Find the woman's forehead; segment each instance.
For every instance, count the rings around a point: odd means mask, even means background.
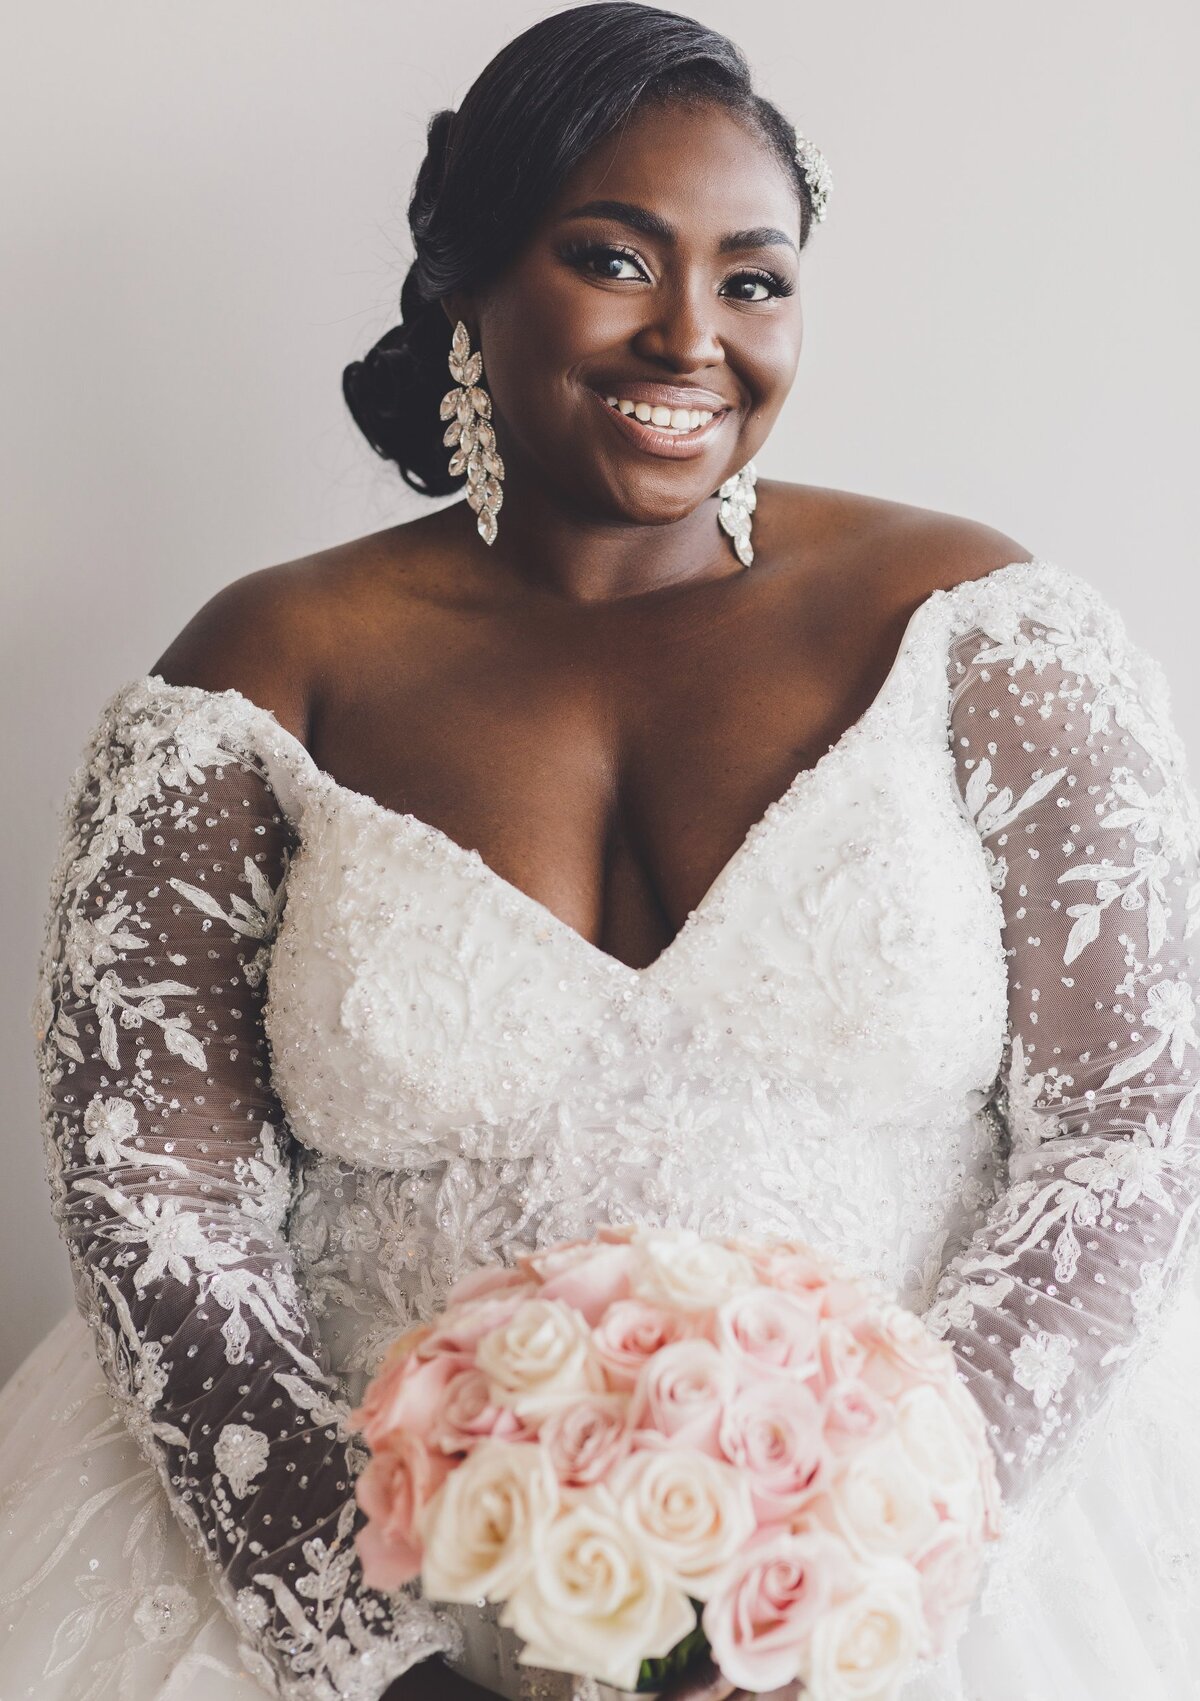
[[[546,206],[541,223],[546,225],[590,217],[616,217],[615,206],[640,208],[647,216],[641,223],[645,233],[669,242],[666,227],[681,234],[706,233],[716,241],[734,231],[763,226],[780,227],[798,247],[800,222],[797,190],[766,140],[735,116],[708,104],[700,111],[691,103],[679,102],[638,109],[618,131],[601,139],[572,169]]]

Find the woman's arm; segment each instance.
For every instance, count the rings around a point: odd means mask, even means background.
[[[313,1337],[286,1236],[294,1146],[272,1087],[262,1018],[268,967],[295,839],[255,745],[253,706],[235,694],[137,683],[107,704],[68,793],[35,1007],[44,1127],[54,1211],[70,1255],[78,1305],[92,1331],[105,1377],[141,1450],[157,1469],[175,1515],[209,1562],[216,1592],[239,1632],[246,1667],[270,1690],[306,1701],[374,1701],[417,1660],[458,1646],[457,1626],[412,1590],[395,1601],[364,1587],[352,1542],[360,1515],[352,1491],[365,1457],[344,1426],[345,1408]]]
[[[944,1272],[928,1322],[954,1347],[967,1385],[986,1414],[1007,1502],[1032,1510],[1056,1473],[1050,1467],[1103,1407],[1125,1366],[1149,1342],[1195,1242],[1200,1183],[1196,1002],[1200,972],[1193,935],[1200,918],[1200,822],[1160,668],[1127,640],[1121,617],[1074,575],[1062,613],[967,631],[951,648],[951,743],[964,803],[987,851],[1000,902],[1009,975],[1009,1019],[997,1102],[1010,1139],[1007,1186],[966,1250]]]

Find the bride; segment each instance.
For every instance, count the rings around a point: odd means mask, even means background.
[[[1200,1158],[1196,1097],[1200,818],[1161,670],[1090,581],[973,522],[852,493],[755,478],[753,464],[793,384],[802,346],[800,259],[831,199],[822,155],[752,88],[739,50],[690,18],[620,0],[560,12],[523,32],[483,70],[456,111],[435,114],[409,211],[416,256],[400,297],[404,321],[346,373],[346,400],[370,443],[417,491],[468,496],[419,519],[232,583],[102,708],[66,800],[35,1010],[49,1183],[78,1299],[0,1394],[0,1681],[5,1701],[457,1701],[594,1695],[586,1682],[526,1667],[488,1614],[364,1587],[353,1543],[363,1451],[346,1418],[388,1341],[475,1265],[611,1222],[659,1221],[715,1234],[806,1239],[885,1281],[951,1348],[989,1429],[1005,1503],[1005,1533],[959,1645],[904,1684],[904,1701],[1181,1701],[1200,1674],[1200,1308],[1193,1279]],[[886,1647],[849,1646],[826,1701],[894,1695]],[[671,1693],[720,1701],[732,1687],[710,1671]]]

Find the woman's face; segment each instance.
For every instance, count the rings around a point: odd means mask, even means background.
[[[642,107],[618,135],[603,140],[574,170],[521,253],[481,297],[458,300],[479,347],[508,481],[531,476],[588,516],[662,524],[690,513],[751,458],[768,435],[794,378],[803,339],[797,265],[801,213],[794,187],[765,143],[721,108],[677,103]],[[690,426],[679,435],[612,410],[610,399],[672,409],[672,424]],[[692,411],[714,411],[712,423],[693,427]]]

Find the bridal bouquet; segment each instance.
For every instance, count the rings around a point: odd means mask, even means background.
[[[879,1290],[797,1243],[755,1244],[645,1227],[601,1230],[593,1241],[562,1243],[469,1275],[451,1290],[443,1312],[395,1341],[352,1417],[372,1454],[355,1490],[366,1520],[355,1538],[367,1584],[388,1591],[416,1577],[429,1600],[504,1603],[500,1621],[522,1638],[521,1662],[588,1676],[623,1689],[655,1689],[707,1648],[729,1682],[755,1692],[800,1680],[815,1701],[888,1701],[916,1660],[945,1646],[977,1587],[984,1543],[998,1534],[998,1491],[981,1413],[957,1378],[951,1350]]]

